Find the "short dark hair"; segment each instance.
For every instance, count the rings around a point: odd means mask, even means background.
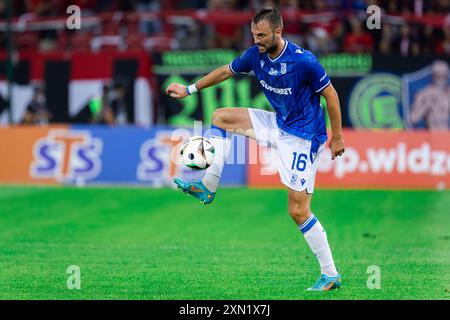
[[[277,9],[273,8],[264,8],[259,10],[253,18],[252,21],[255,25],[264,20],[268,21],[273,30],[277,28],[281,28],[283,27],[283,23],[282,18],[280,14]]]

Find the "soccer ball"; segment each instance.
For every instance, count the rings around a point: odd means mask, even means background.
[[[190,168],[194,170],[203,170],[209,167],[212,163],[214,159],[215,153],[214,147],[209,140],[201,136],[193,136],[184,143],[181,148],[180,154],[183,164]]]

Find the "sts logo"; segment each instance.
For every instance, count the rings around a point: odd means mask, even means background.
[[[83,183],[87,180],[93,179],[97,177],[101,170],[101,157],[103,143],[101,139],[92,137],[89,131],[72,131],[59,129],[57,130],[50,130],[47,136],[38,140],[33,147],[33,161],[30,168],[30,173],[33,178],[40,179],[52,179],[62,183]]]
[[[160,132],[153,139],[145,141],[140,148],[140,162],[137,168],[137,179],[141,181],[147,181],[154,185],[164,185],[171,184],[174,177],[182,177],[199,175],[199,172],[192,171],[192,170],[181,164],[179,154],[182,143],[190,136],[175,136],[170,132]]]

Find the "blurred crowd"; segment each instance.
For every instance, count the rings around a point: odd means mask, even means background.
[[[241,50],[251,45],[252,39],[248,23],[236,24],[233,20],[233,13],[226,19],[203,22],[198,21],[189,16],[184,19],[166,19],[145,14],[181,9],[204,10],[211,12],[228,11],[238,12],[253,11],[263,7],[276,7],[284,13],[297,12],[328,12],[339,13],[330,18],[301,21],[294,19],[285,19],[284,33],[287,38],[318,54],[334,52],[373,52],[383,54],[400,54],[404,56],[431,55],[450,55],[450,14],[441,27],[429,24],[419,18],[425,15],[444,15],[450,13],[450,0],[353,0],[200,0],[185,1],[177,0],[16,0],[13,3],[13,16],[22,20],[37,17],[65,17],[67,7],[74,4],[80,6],[82,17],[95,16],[100,17],[100,24],[74,31],[61,28],[16,32],[13,39],[15,47],[22,50],[73,50],[77,51],[116,50],[138,50],[155,51],[209,48],[229,48]],[[381,30],[367,30],[366,25],[366,7],[373,4],[380,6],[385,14],[419,17],[414,23],[406,23],[396,20],[389,22],[383,21]],[[0,0],[0,20],[7,17],[6,0]],[[6,48],[5,34],[0,31],[0,47]]]
[[[109,124],[107,125],[118,124],[122,125],[128,123],[128,116],[125,96],[127,89],[127,85],[126,80],[120,78],[104,82],[102,88],[102,92],[97,96],[92,96],[88,102],[89,117],[80,122],[86,122],[92,124]],[[26,107],[25,113],[20,121],[21,124],[32,124],[47,125],[52,122],[53,116],[48,107],[46,98],[45,87],[45,82],[38,82],[34,85],[33,94],[29,102]],[[0,93],[0,102],[5,101]]]
[[[27,13],[32,13],[42,16],[56,16],[64,14],[68,5],[77,5],[88,12],[85,14],[93,14],[106,11],[128,11],[132,10],[151,11],[179,9],[210,9],[255,10],[270,5],[275,5],[281,9],[328,10],[365,9],[368,5],[375,4],[383,8],[388,14],[418,14],[450,12],[450,1],[446,0],[280,0],[276,1],[256,0],[141,0],[14,0],[14,15],[17,16]],[[1,0],[0,4],[1,8],[5,6],[6,0]]]

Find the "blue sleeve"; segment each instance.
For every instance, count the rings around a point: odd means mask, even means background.
[[[248,73],[253,70],[252,69],[253,55],[252,51],[252,47],[243,52],[240,56],[236,57],[229,65],[231,71],[236,74],[243,73]]]
[[[312,88],[316,93],[320,93],[322,91],[330,84],[330,80],[326,72],[323,67],[315,56],[312,55],[310,59],[308,61],[308,68],[309,82]]]

